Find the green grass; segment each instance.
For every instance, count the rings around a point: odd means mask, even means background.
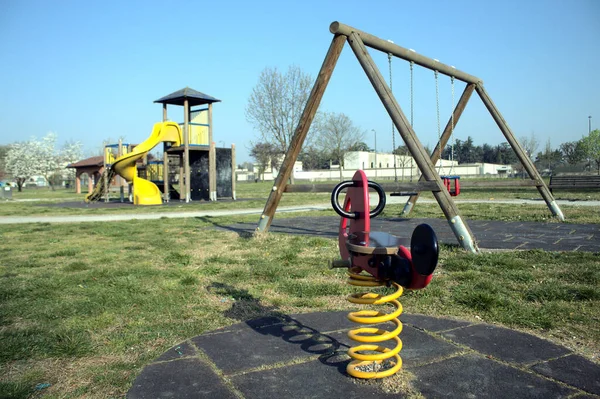
[[[148,206],[131,206],[106,208],[86,207],[61,207],[56,204],[60,202],[84,202],[85,194],[76,195],[73,190],[26,189],[21,193],[13,191],[13,201],[0,201],[0,216],[12,216],[17,215],[26,216],[82,215],[123,214],[162,213],[232,209],[262,209],[273,185],[272,181],[259,183],[241,183],[236,185],[236,198],[240,201],[221,201],[215,202],[197,201],[187,204],[174,202],[170,205]],[[280,206],[285,206],[313,204],[324,204],[329,203],[330,193],[306,193],[302,194],[285,195],[282,199]],[[117,200],[116,194],[111,199]]]
[[[327,269],[328,260],[338,257],[337,241],[320,237],[269,235],[252,239],[213,228],[237,222],[257,223],[256,215],[110,223],[49,224],[45,223],[6,226],[1,230],[3,261],[0,265],[0,398],[37,398],[36,384],[51,383],[43,392],[46,398],[108,398],[123,396],[143,367],[170,347],[201,333],[262,315],[355,308],[343,299],[350,291],[343,271]],[[592,358],[600,351],[600,256],[590,253],[553,253],[541,251],[505,252],[469,255],[453,247],[442,247],[441,261],[432,284],[425,290],[405,293],[401,300],[407,312],[456,317],[499,324],[537,334]],[[16,199],[43,198],[38,202],[0,202],[0,216],[173,212],[216,209],[262,208],[273,183],[238,184],[237,194],[246,201],[112,209],[58,208],[50,205],[58,201],[83,199],[68,191],[31,190],[13,194]],[[467,219],[556,222],[541,200],[539,205],[498,204],[496,200],[540,197],[535,190],[471,190],[456,199],[489,199],[486,204],[458,203],[462,215]],[[567,206],[562,208],[570,223],[600,223],[600,208]],[[284,194],[281,206],[329,202],[329,194]],[[410,217],[444,217],[436,203],[419,202]],[[322,216],[335,215],[332,210],[316,212],[280,213],[275,217]],[[600,199],[599,193],[559,193],[556,198]],[[403,205],[390,203],[381,217],[400,217]]]
[[[201,201],[184,204],[173,203],[169,205],[153,206],[131,206],[106,208],[84,207],[59,207],[55,205],[60,202],[83,202],[85,194],[75,194],[73,189],[68,190],[62,189],[54,191],[42,188],[32,189],[25,188],[23,192],[13,191],[13,200],[28,200],[37,199],[33,202],[5,201],[0,201],[0,216],[52,216],[69,215],[134,214],[168,212],[220,210],[227,209],[262,209],[274,182],[245,183],[236,184],[236,193],[239,201],[219,201],[214,203]],[[516,199],[540,199],[539,213],[549,217],[549,212],[543,203],[539,194],[535,188],[495,189],[464,189],[456,201],[479,199],[489,200]],[[328,204],[330,200],[330,193],[295,193],[283,195],[280,206],[300,206],[312,204]],[[579,191],[575,192],[563,191],[556,192],[556,198],[576,201],[591,200],[600,200],[600,191]],[[424,193],[423,199],[433,199],[432,193]],[[458,204],[461,211],[466,204]],[[423,204],[417,204],[417,209]]]
[[[36,397],[34,387],[41,383],[53,384],[44,391],[46,398],[106,398],[123,396],[143,367],[172,346],[198,334],[255,317],[272,314],[354,309],[344,298],[350,291],[343,270],[327,268],[328,260],[338,257],[337,240],[318,237],[271,235],[247,239],[230,232],[214,230],[212,226],[230,223],[230,218],[206,218],[104,223],[14,225],[1,231],[3,260],[0,271],[0,397],[23,398]],[[592,253],[556,253],[537,251],[490,253],[471,255],[452,247],[443,246],[439,267],[430,286],[424,290],[405,293],[401,301],[407,312],[456,317],[499,324],[540,335],[590,357],[600,351],[600,256]]]

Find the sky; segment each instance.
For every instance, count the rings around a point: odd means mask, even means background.
[[[336,20],[450,65],[482,79],[486,89],[517,138],[535,136],[542,151],[548,141],[554,149],[564,142],[578,140],[587,134],[590,120],[593,129],[600,128],[600,0],[412,1],[340,1],[316,0],[290,1],[133,1],[0,0],[0,146],[55,132],[61,145],[69,141],[81,141],[86,156],[96,155],[104,140],[122,137],[129,143],[140,143],[150,135],[153,124],[162,120],[162,107],[153,101],[187,86],[222,100],[213,106],[213,133],[218,147],[236,144],[237,162],[251,161],[249,147],[260,138],[245,116],[249,98],[262,70],[268,67],[284,72],[293,64],[315,79],[332,39],[328,26]],[[392,151],[392,123],[349,46],[345,47],[318,110],[346,114],[364,133],[364,142],[380,151]],[[413,107],[415,132],[423,144],[433,148],[438,140],[437,103],[442,130],[450,115],[453,102],[450,78],[440,75],[438,102],[433,71],[415,66]],[[475,93],[454,131],[454,139],[464,140],[471,136],[475,145],[502,143],[506,140]],[[392,62],[393,91],[405,114],[411,115],[409,62],[394,58]],[[384,76],[389,76],[387,55],[369,50]],[[183,107],[169,106],[169,119],[183,122]],[[457,81],[454,86],[454,101],[458,101],[465,84]],[[395,146],[403,142],[396,131]]]

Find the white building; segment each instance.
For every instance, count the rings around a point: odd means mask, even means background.
[[[356,170],[362,169],[370,179],[381,180],[395,180],[408,181],[418,179],[421,174],[416,163],[412,157],[408,156],[395,155],[390,153],[379,153],[359,151],[345,153],[345,168],[341,171],[342,179],[351,179]],[[511,165],[492,164],[486,163],[460,164],[456,161],[441,159],[435,165],[437,172],[441,175],[456,175],[462,178],[477,177],[490,177],[494,178],[507,177],[514,173]],[[294,166],[293,177],[298,180],[307,181],[313,181],[340,180],[340,171],[338,165],[332,165],[331,169],[303,171],[301,162],[297,161]],[[258,165],[255,165],[253,172],[240,172],[237,176],[237,181],[258,180]],[[278,174],[278,170],[274,168],[271,170],[265,171],[264,180],[274,180]],[[394,168],[394,157],[396,164]]]

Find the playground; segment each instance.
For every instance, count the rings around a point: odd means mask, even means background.
[[[4,261],[0,269],[1,314],[0,393],[9,398],[49,397],[207,398],[310,397],[496,397],[600,397],[600,322],[599,198],[598,190],[574,189],[552,193],[476,77],[335,21],[330,28],[334,37],[274,184],[235,184],[235,147],[217,149],[212,138],[212,104],[220,100],[186,88],[154,101],[163,104],[163,121],[155,123],[147,140],[138,145],[108,144],[93,191],[82,195],[79,179],[74,192],[44,194],[16,193],[11,201],[0,204],[0,223],[11,225],[2,232]],[[348,42],[422,174],[418,182],[385,183],[369,180],[365,172],[358,169],[350,180],[332,184],[291,185],[291,172],[341,50]],[[460,176],[443,173],[435,167],[471,94],[476,91],[529,175],[526,184],[461,186]],[[439,73],[467,83],[442,134],[438,115],[438,146],[428,155],[367,50],[366,46],[435,71],[436,84]],[[167,121],[167,104],[184,106],[183,124]],[[148,162],[148,152],[162,144],[162,161]],[[113,181],[120,190],[120,201],[107,200]]]
[[[343,316],[353,308],[344,298],[350,291],[343,269],[328,269],[328,262],[338,256],[336,216],[332,210],[278,213],[270,234],[262,238],[251,238],[258,214],[94,223],[88,222],[15,224],[3,233],[5,261],[2,270],[3,317],[12,324],[3,334],[2,391],[26,398],[40,384],[52,384],[43,390],[48,397],[115,397],[133,389],[131,397],[142,397],[154,385],[140,382],[160,364],[205,369],[197,364],[202,339],[221,337],[230,346],[233,330],[245,335],[252,331],[271,345],[290,345],[291,354],[273,358],[274,365],[314,366],[332,378],[342,378],[340,364],[324,365],[320,346],[311,352],[304,336],[296,336],[295,329],[276,330],[293,322],[311,336],[347,329]],[[446,330],[456,325],[464,328],[505,327],[557,352],[556,356],[581,367],[598,361],[600,334],[598,327],[598,253],[566,248],[487,251],[475,256],[458,249],[453,234],[438,227],[446,223],[434,199],[421,202],[406,221],[412,224],[427,220],[436,229],[441,246],[439,266],[429,287],[402,295],[404,332],[404,371],[381,382],[349,385],[333,384],[346,392],[388,392],[428,393],[435,396],[435,388],[420,386],[415,377],[441,369],[426,366],[447,358],[464,368],[468,359],[481,363],[486,356],[501,356],[480,347],[464,353],[467,341],[457,341],[448,348]],[[566,238],[564,244],[584,239],[578,226],[594,231],[600,223],[599,207],[580,206],[586,197],[598,198],[596,192],[563,192],[558,200],[571,199],[571,205],[563,205],[567,223],[552,221],[544,204],[517,205],[500,203],[514,199],[514,192],[496,192],[492,201],[487,192],[471,193],[467,203],[457,203],[475,232],[491,220],[513,227],[507,231],[530,233],[518,224],[535,226],[538,235],[558,228],[560,232],[548,233],[548,237]],[[213,210],[250,203],[252,198],[262,205],[269,187],[250,183],[237,186],[243,201],[204,203]],[[14,214],[15,208],[33,208],[38,216],[66,217],[49,197],[43,206],[33,201],[2,203],[3,215]],[[392,228],[399,235],[404,225],[398,217],[404,203],[388,204],[383,214],[374,220],[378,229]],[[513,378],[524,366],[505,359],[490,370]],[[180,368],[178,387],[184,389],[191,380]],[[597,392],[585,385],[556,392]],[[119,211],[135,218],[140,207],[130,206]],[[87,208],[66,208],[82,217],[90,214]],[[263,365],[266,374],[289,369]],[[48,193],[51,197],[71,198],[75,193]],[[273,325],[270,315],[278,321],[267,336],[259,331]],[[38,191],[20,193],[24,199],[42,195]],[[555,387],[542,372],[545,390]],[[226,378],[213,386],[219,389],[233,380]],[[526,363],[545,364],[543,359],[527,358]],[[318,313],[323,311],[330,323],[324,326]],[[347,342],[334,335],[343,352]],[[535,191],[521,193],[522,198],[535,197]],[[177,209],[200,209],[200,203]],[[170,207],[144,207],[147,212]],[[105,214],[112,209],[102,208],[93,211]],[[210,335],[222,327],[223,335]]]

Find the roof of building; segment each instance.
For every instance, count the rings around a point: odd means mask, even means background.
[[[187,99],[190,107],[199,105],[208,104],[222,101],[206,94],[197,91],[188,87],[182,89],[172,93],[157,100],[153,102],[155,103],[170,104],[184,106],[184,100]]]
[[[103,166],[104,164],[104,157],[102,156],[96,156],[88,158],[78,161],[79,162],[72,163],[66,166],[68,168],[88,167],[91,166]]]

